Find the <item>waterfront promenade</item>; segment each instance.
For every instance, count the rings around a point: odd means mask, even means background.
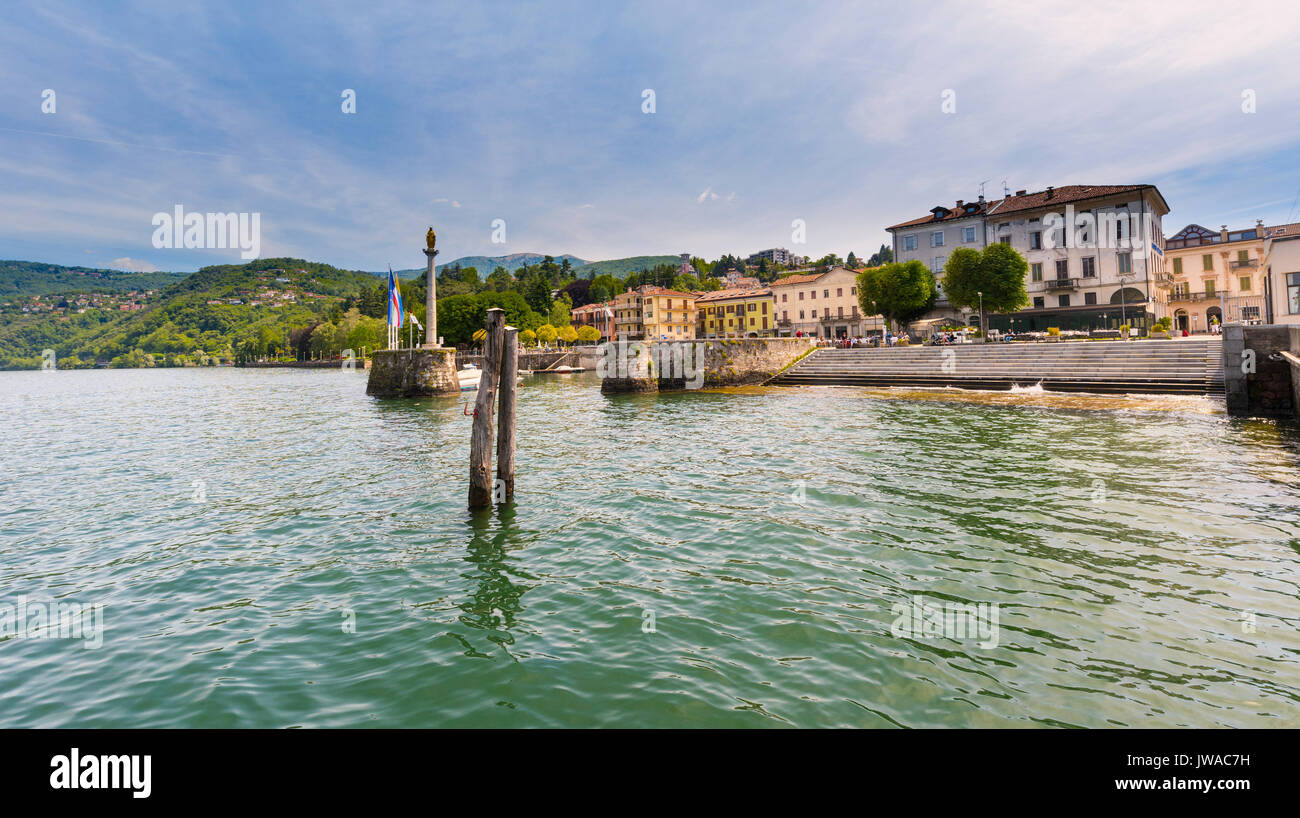
[[[880,348],[820,349],[773,379],[772,385],[900,386],[1004,390],[1041,384],[1044,391],[1224,395],[1224,383],[1221,338],[1214,336],[1153,341],[1125,342],[1068,341],[1031,344],[985,344]]]

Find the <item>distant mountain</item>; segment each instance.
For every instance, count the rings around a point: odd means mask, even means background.
[[[651,269],[662,264],[670,264],[675,266],[680,263],[680,255],[652,255],[650,256],[638,256],[587,263],[575,269],[575,275],[580,278],[592,279],[596,276],[606,274],[618,277],[625,277],[633,272],[638,272],[643,269]]]
[[[75,267],[16,260],[0,260],[0,297],[43,295],[59,293],[87,293],[92,292],[119,293],[137,290],[159,289],[184,279],[188,273],[139,273],[95,268]]]

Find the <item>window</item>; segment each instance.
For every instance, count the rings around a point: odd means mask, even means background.
[[[838,312],[837,317],[841,318],[844,317],[844,310],[843,306],[839,306],[838,308]]]
[[[782,295],[782,302],[787,302],[788,300],[788,293],[783,292]]]
[[[1045,305],[1044,301],[1044,297],[1040,296],[1038,297],[1034,297],[1033,302],[1034,308],[1039,309],[1043,309]]]
[[[1300,273],[1289,273],[1286,277],[1288,305],[1289,314],[1300,314]]]
[[[1243,276],[1239,278],[1239,284],[1241,292],[1251,292],[1252,280],[1250,276]]]
[[[823,292],[823,297],[825,298],[829,298],[829,289],[825,289]]]
[[[999,240],[1001,244],[1010,245],[1011,243],[1011,239],[1009,235],[1007,236],[1002,236]]]
[[[842,297],[843,295],[843,288],[841,287],[837,289],[837,297]]]
[[[1128,252],[1117,253],[1118,274],[1128,274],[1132,272],[1132,254]]]
[[[1070,307],[1070,296],[1067,294],[1063,294],[1058,296],[1058,307]]]
[[[1203,254],[1202,257],[1203,271],[1211,271],[1214,269],[1213,258],[1213,254]]]
[[[1029,249],[1034,250],[1038,250],[1042,249],[1042,235],[1041,231],[1034,231],[1029,233]]]
[[[1096,277],[1096,257],[1084,257],[1082,260],[1082,276],[1086,278]]]
[[[824,309],[823,307],[823,317],[825,318],[829,318],[830,316],[829,311],[829,307],[825,307]]]
[[[816,290],[810,291],[810,299],[815,300],[817,296],[816,295],[816,291],[814,291]]]
[[[931,233],[930,247],[940,247],[944,246],[944,235],[942,231],[936,231]]]
[[[782,320],[788,321],[789,319],[788,315],[788,311],[784,310],[782,312]]]
[[[802,311],[799,311],[799,319],[802,320],[804,319],[804,311],[800,310]]]
[[[856,295],[856,286],[854,286],[850,288],[851,295]]]
[[[1035,262],[1030,265],[1031,269],[1031,280],[1034,282],[1041,282],[1043,279],[1043,265],[1039,262]]]
[[[798,292],[799,300],[804,300],[804,295],[806,294],[802,291]]]
[[[1248,251],[1243,249],[1238,251],[1238,260],[1239,264],[1243,265],[1247,264],[1249,260]]]
[[[903,251],[915,251],[917,248],[917,235],[908,235],[903,237]]]
[[[1183,272],[1183,267],[1182,263],[1183,259],[1181,258],[1173,258],[1173,273],[1176,275],[1181,275]]]
[[[1085,305],[1095,305],[1097,302],[1097,294],[1094,292],[1085,293]]]
[[[1216,293],[1214,280],[1208,279],[1204,281],[1204,291],[1206,296],[1214,296]]]
[[[974,243],[976,239],[975,227],[964,227],[962,230],[962,239],[963,243]]]
[[[933,258],[932,267],[932,272],[939,272],[943,270],[944,264],[944,257],[938,256]]]
[[[1059,280],[1067,279],[1069,274],[1068,267],[1068,259],[1060,259],[1055,262],[1055,266],[1056,278]]]

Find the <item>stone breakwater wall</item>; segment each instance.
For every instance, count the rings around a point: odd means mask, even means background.
[[[762,384],[767,381],[814,349],[814,340],[805,338],[747,338],[743,339],[705,339],[652,342],[613,342],[606,348],[597,365],[602,377],[602,392],[608,394],[628,392],[650,392]]]
[[[456,355],[454,349],[415,349],[382,350],[372,353],[366,394],[380,398],[442,396],[459,395],[460,389],[456,371]]]

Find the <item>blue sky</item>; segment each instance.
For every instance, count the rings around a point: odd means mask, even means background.
[[[1285,3],[1179,4],[907,3],[816,4],[797,10],[787,3],[305,3],[259,2],[98,4],[45,1],[5,6],[0,33],[0,257],[90,266],[175,270],[239,261],[238,250],[154,249],[152,215],[182,205],[190,212],[261,212],[263,257],[287,255],[369,270],[423,266],[423,230],[436,224],[442,260],[536,250],[593,259],[688,251],[708,258],[781,245],[808,255],[870,253],[888,238],[884,226],[923,214],[936,204],[1002,192],[1076,183],[1155,183],[1171,204],[1166,236],[1190,222],[1234,227],[1300,218],[1300,17]],[[341,112],[343,88],[356,91],[357,114]],[[790,241],[795,218],[807,223],[807,244]],[[56,91],[56,113],[41,113],[43,89]],[[642,90],[655,90],[656,113],[642,113]],[[506,243],[491,242],[494,219],[506,221]],[[956,113],[941,112],[945,89],[955,91]],[[1256,113],[1242,113],[1245,89],[1255,93]]]

